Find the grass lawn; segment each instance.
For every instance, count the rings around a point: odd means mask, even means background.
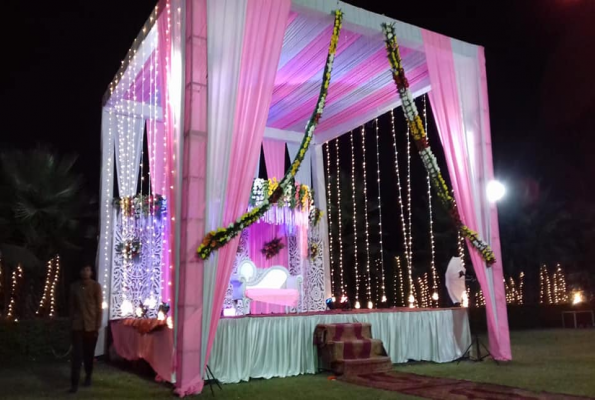
[[[505,365],[495,365],[491,360],[482,363],[438,364],[420,363],[396,367],[398,371],[500,384],[520,387],[536,391],[546,391],[591,396],[595,395],[595,330],[553,330],[549,331],[535,331],[513,332],[512,339],[514,361]],[[216,399],[256,399],[260,400],[275,399],[338,399],[355,398],[363,400],[372,399],[409,399],[413,398],[394,393],[356,386],[336,381],[329,381],[326,374],[281,379],[259,380],[233,385],[225,385],[223,391],[216,390]],[[30,399],[67,397],[69,369],[67,362],[14,366],[0,365],[0,399]],[[172,398],[171,389],[164,385],[157,384],[138,375],[98,362],[95,377],[94,387],[90,389],[82,388],[75,397],[83,399],[159,399]],[[208,387],[200,398],[212,398]]]
[[[491,383],[517,387],[537,391],[544,391],[595,397],[595,330],[551,330],[511,332],[513,362],[499,365],[488,359],[477,363],[467,362],[444,364],[420,363],[402,365],[397,367],[397,371]],[[482,339],[486,345],[488,340]]]

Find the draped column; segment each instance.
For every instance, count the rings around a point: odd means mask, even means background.
[[[106,305],[110,297],[111,287],[111,254],[114,218],[113,217],[113,206],[114,150],[115,121],[111,113],[104,107],[102,114],[101,139],[101,148],[102,162],[100,194],[100,224],[99,241],[97,255],[97,280],[102,288],[103,308],[102,323],[96,348],[94,354],[99,355],[104,354],[105,342],[105,330],[109,316],[109,309],[103,306]]]
[[[316,144],[313,149],[312,164],[312,174],[315,205],[323,212],[323,216],[320,220],[318,227],[323,246],[324,287],[325,291],[325,298],[329,298],[333,295],[331,285],[331,269],[329,251],[329,234],[328,227],[326,190],[325,171],[323,148],[323,144]]]
[[[225,197],[213,199],[218,212],[221,204],[216,201],[226,200],[224,211],[217,219],[226,225],[237,219],[246,211],[258,156],[270,107],[275,78],[291,3],[290,0],[219,0],[208,2],[209,12],[209,21],[226,21],[217,26],[209,26],[208,36],[209,50],[209,145],[208,168],[219,169],[216,164],[225,164],[228,173],[224,176],[218,176],[226,185]],[[206,364],[215,335],[225,294],[231,273],[239,239],[239,235],[205,263],[204,286],[203,341],[203,368]],[[211,140],[216,132],[211,132],[211,120],[216,117],[211,113],[211,100],[222,103],[226,110],[225,119],[233,121],[233,132],[228,138],[229,132],[222,133],[231,144],[227,149],[220,148],[218,153],[212,152]],[[239,65],[238,74],[230,76],[224,81],[226,85],[237,81],[237,100],[233,102],[217,97],[217,91],[223,89],[217,83],[224,69],[231,68],[235,70]],[[216,55],[237,44],[237,40],[241,40],[241,57],[240,65],[230,54],[230,65],[218,65],[211,57],[211,52]],[[207,204],[210,209],[211,194],[207,185]],[[245,14],[243,21],[229,21],[230,17],[236,19]],[[231,7],[238,8],[237,15],[229,11]],[[233,38],[228,35],[229,31],[234,32]]]
[[[485,76],[485,66],[478,63],[478,54],[474,47],[432,32],[422,30],[429,75],[432,89],[429,96],[443,147],[452,184],[459,212],[463,221],[469,228],[478,232],[482,238],[492,245],[497,244],[492,249],[498,262],[488,268],[478,251],[471,250],[470,254],[477,278],[486,298],[486,309],[491,352],[496,360],[510,360],[511,356],[504,290],[498,228],[494,205],[490,205],[487,201],[485,193],[486,184],[493,176],[489,127],[489,114],[487,103],[487,87],[481,84],[481,72]],[[453,46],[458,46],[457,53],[453,55]]]

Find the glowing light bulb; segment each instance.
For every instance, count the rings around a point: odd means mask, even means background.
[[[383,303],[387,302],[387,298],[386,295],[383,295],[381,300]]]
[[[360,309],[361,307],[360,302],[358,301],[356,301],[355,306],[356,309]]]
[[[493,203],[497,202],[503,198],[506,192],[505,186],[500,182],[495,180],[491,180],[488,184],[486,188],[487,197],[489,202]]]
[[[160,322],[161,321],[165,320],[165,314],[161,311],[159,311],[158,314],[157,318]]]
[[[143,313],[143,309],[139,306],[138,306],[135,311],[137,317],[142,317]]]
[[[581,291],[578,291],[573,294],[573,298],[572,303],[574,305],[579,304],[583,302],[583,296]]]
[[[432,295],[432,299],[435,301],[438,301],[439,300],[439,296],[437,292],[434,292]]]
[[[133,313],[133,306],[131,302],[127,299],[123,301],[121,307],[121,312],[123,316],[129,315]]]
[[[168,316],[166,322],[169,329],[173,329],[173,321],[171,316]]]
[[[465,290],[462,294],[462,306],[466,308],[469,306],[469,299],[466,291]]]
[[[102,304],[102,309],[107,309],[108,305],[106,301],[103,301]]]
[[[373,308],[373,304],[372,301],[368,301],[367,307],[369,308],[367,309],[371,309]]]

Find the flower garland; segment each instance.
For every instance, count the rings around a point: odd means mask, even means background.
[[[261,249],[261,253],[265,256],[267,260],[272,258],[278,254],[285,246],[283,242],[282,244],[282,239],[277,237],[270,241],[265,243],[263,249]]]
[[[161,195],[158,194],[154,195],[137,195],[133,197],[114,198],[114,204],[120,207],[124,218],[132,216],[138,217],[142,214],[146,216],[151,215],[160,218],[166,214],[166,199]]]
[[[317,226],[321,219],[323,215],[323,211],[316,207],[315,207],[313,208],[312,208],[309,215],[309,219],[310,225],[314,227]]]
[[[316,259],[318,257],[320,250],[320,248],[318,244],[316,243],[312,243],[309,250],[309,254],[310,258],[312,261]]]
[[[264,199],[261,205],[254,208],[240,217],[234,222],[230,223],[226,228],[220,228],[207,234],[200,245],[197,250],[198,255],[203,259],[207,259],[213,251],[222,247],[243,230],[259,220],[273,204],[277,203],[280,198],[286,193],[287,188],[294,180],[294,178],[304,158],[306,152],[312,139],[314,131],[320,120],[325,106],[328,89],[330,82],[332,69],[342,23],[343,14],[341,10],[336,10],[332,35],[323,75],[323,79],[316,107],[306,126],[305,134],[297,154],[290,168],[276,188],[269,186],[268,191],[268,198]]]
[[[291,184],[286,187],[281,198],[280,197],[277,203],[277,207],[287,207],[293,210],[310,211],[313,204],[313,195],[311,190],[307,185],[299,184]],[[269,180],[257,178],[253,181],[252,191],[249,202],[249,207],[256,207],[261,206],[268,197],[276,190],[279,185],[276,178],[270,179]]]
[[[495,262],[495,256],[489,245],[482,240],[477,233],[469,229],[462,221],[457,209],[454,199],[451,195],[428,143],[424,126],[409,90],[409,84],[404,71],[393,24],[382,23],[382,27],[385,37],[385,42],[391,67],[392,75],[397,87],[409,128],[423,163],[430,177],[433,186],[441,203],[446,207],[454,221],[457,228],[480,253],[488,266]]]

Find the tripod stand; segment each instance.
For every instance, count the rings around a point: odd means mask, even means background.
[[[209,386],[213,396],[215,395],[213,387],[213,384],[215,384],[220,388],[218,389],[222,390],[222,388],[219,381],[218,380],[214,375],[208,364],[207,363],[206,369],[207,367],[206,375],[207,379],[206,382]]]
[[[460,358],[456,360],[458,365],[462,360],[466,360],[474,362],[480,362],[489,357],[492,357],[488,347],[481,341],[477,332],[478,331],[476,318],[472,317],[472,313],[467,312],[470,317],[470,329],[471,329],[473,338],[470,344],[466,350]],[[485,355],[482,355],[481,351],[482,347],[485,351]],[[492,358],[497,365],[499,365],[498,361]],[[473,349],[475,349],[475,355],[471,354]]]

